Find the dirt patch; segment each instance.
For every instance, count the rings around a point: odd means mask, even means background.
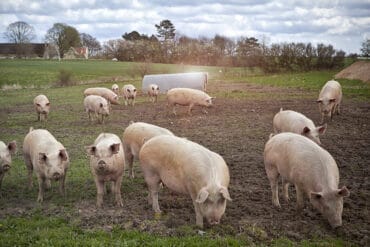
[[[345,79],[356,79],[360,80],[364,82],[370,82],[370,62],[366,61],[359,61],[354,63],[337,74],[335,76],[336,79],[344,78]]]
[[[341,174],[340,186],[345,185],[351,190],[351,196],[344,199],[343,226],[335,230],[331,229],[327,221],[307,203],[302,213],[295,210],[295,197],[294,188],[290,190],[292,201],[288,204],[281,199],[282,209],[277,209],[272,206],[270,189],[263,162],[263,148],[272,130],[272,118],[281,107],[301,112],[317,123],[320,119],[318,108],[313,99],[301,99],[278,100],[273,98],[268,100],[234,99],[216,98],[214,107],[209,109],[207,116],[198,108],[194,109],[192,116],[186,116],[186,107],[179,107],[177,116],[170,115],[164,101],[154,105],[150,103],[141,103],[132,108],[121,106],[113,106],[113,114],[120,116],[133,116],[129,119],[119,120],[110,119],[108,123],[109,128],[120,128],[127,125],[130,120],[152,123],[169,129],[174,133],[199,143],[223,156],[230,168],[231,183],[229,189],[233,201],[228,205],[221,225],[213,227],[206,225],[206,234],[229,235],[238,235],[253,241],[268,244],[271,239],[285,237],[296,241],[314,238],[341,238],[346,241],[363,246],[369,246],[370,226],[369,202],[370,194],[370,171],[369,167],[370,153],[370,102],[360,103],[344,98],[341,115],[335,116],[321,140],[324,147],[330,152],[337,162]],[[136,166],[136,179],[131,183],[126,176],[122,189],[125,207],[118,209],[113,206],[113,198],[107,199],[104,209],[95,209],[95,194],[86,199],[72,202],[72,207],[67,211],[61,206],[51,207],[46,200],[42,208],[44,214],[64,217],[73,223],[89,229],[98,228],[110,231],[114,225],[118,225],[123,229],[133,229],[168,236],[188,234],[184,227],[189,225],[191,234],[198,234],[194,227],[195,215],[191,200],[188,196],[175,194],[164,187],[159,195],[159,203],[164,214],[158,221],[147,201],[146,195],[147,191],[140,168]],[[18,200],[11,200],[0,211],[0,217],[28,215],[28,208],[34,208],[35,203],[28,200],[21,207]],[[266,90],[280,94],[279,99],[285,95],[290,95],[292,91],[273,88],[267,88],[233,84],[231,90],[251,90],[257,93]],[[225,85],[210,88],[210,93],[226,89]],[[294,93],[305,94],[303,90],[295,90]],[[82,118],[78,124],[84,124]],[[92,181],[88,186],[94,186]]]

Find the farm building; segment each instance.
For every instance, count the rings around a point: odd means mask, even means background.
[[[206,85],[208,81],[208,72],[194,72],[192,73],[183,73],[167,74],[145,75],[142,82],[142,91],[145,93],[150,84],[157,84],[159,87],[161,93],[166,93],[169,89],[181,87],[186,88],[191,88],[206,91]]]

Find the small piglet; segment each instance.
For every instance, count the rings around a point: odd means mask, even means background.
[[[273,126],[275,134],[282,132],[291,132],[305,136],[309,138],[314,141],[320,145],[321,144],[319,136],[325,133],[327,126],[326,124],[322,126],[316,127],[315,126],[312,120],[308,118],[304,115],[298,112],[289,110],[284,110],[281,108],[279,112],[274,116],[273,121]]]
[[[159,86],[155,84],[150,84],[148,87],[148,91],[147,91],[150,101],[154,103],[158,101],[157,100],[159,92]]]
[[[332,118],[335,112],[337,112],[337,114],[340,114],[340,106],[342,99],[342,91],[341,86],[338,81],[330,80],[322,88],[317,101],[321,115],[321,123],[325,122],[324,121],[324,117],[328,117]]]
[[[343,197],[349,196],[350,192],[345,186],[338,188],[339,180],[339,173],[337,165],[335,161],[331,155],[317,144],[304,136],[293,133],[285,132],[276,135],[270,138],[265,146],[264,153],[264,160],[265,168],[270,184],[272,192],[272,202],[276,207],[280,207],[278,195],[278,182],[279,174],[282,178],[284,195],[285,200],[289,201],[288,188],[290,183],[294,184],[297,195],[297,208],[302,209],[304,204],[302,196],[306,195],[315,209],[316,209],[329,221],[330,225],[334,228],[342,225]]]
[[[163,135],[175,135],[167,129],[154,125],[142,122],[129,123],[131,124],[124,130],[123,137],[123,146],[125,155],[126,163],[129,168],[129,177],[134,178],[133,166],[133,162],[134,158],[138,158],[139,153],[140,149],[146,140],[147,141],[154,136]]]
[[[121,186],[125,163],[124,162],[124,154],[122,144],[120,139],[117,135],[109,133],[101,133],[94,142],[94,144],[86,147],[87,152],[90,157],[90,165],[93,176],[96,184],[97,190],[97,206],[102,208],[103,202],[104,188],[105,182],[112,181],[112,191],[115,195],[115,201],[116,205],[122,207],[123,205],[121,194]]]
[[[2,141],[0,141],[0,188],[1,190],[2,181],[6,172],[8,172],[11,167],[12,159],[12,155],[14,155],[15,154],[17,150],[17,146],[16,141],[12,141],[7,144],[6,144]]]
[[[173,112],[175,116],[176,114],[176,108],[175,110],[176,105],[187,106],[189,106],[188,110],[188,114],[191,115],[192,108],[195,106],[209,107],[212,105],[212,101],[213,97],[211,97],[206,93],[200,90],[188,88],[174,88],[167,91],[167,99],[168,105],[169,107],[173,107]]]
[[[232,201],[228,191],[229,179],[230,181],[228,167],[221,156],[198,144],[185,139],[170,135],[161,135],[152,138],[144,143],[139,153],[139,160],[149,191],[149,202],[152,206],[156,214],[161,212],[158,201],[158,193],[161,182],[170,189],[180,193],[189,194],[193,201],[196,215],[196,225],[203,228],[203,218],[205,217],[211,225],[218,224],[226,208],[226,201]]]
[[[44,121],[46,120],[50,110],[50,103],[47,97],[46,96],[41,94],[41,95],[36,96],[33,101],[33,103],[35,107],[36,112],[38,116],[38,121]]]
[[[108,103],[106,99],[100,96],[94,95],[89,95],[84,98],[84,104],[85,110],[88,114],[90,121],[92,120],[91,114],[93,113],[97,120],[98,118],[100,122],[99,114],[101,117],[101,122],[104,123],[104,117],[107,117],[109,114],[109,108]]]
[[[28,173],[29,187],[33,187],[32,178],[33,169],[35,171],[38,179],[39,189],[37,201],[41,203],[44,198],[44,193],[45,187],[51,187],[51,180],[59,181],[59,191],[63,196],[65,193],[65,177],[70,163],[68,153],[62,144],[56,140],[54,136],[48,131],[44,129],[38,129],[34,130],[31,126],[29,133],[25,137],[23,144],[23,154]]]
[[[127,84],[123,86],[122,91],[123,96],[125,101],[125,105],[129,105],[134,106],[135,104],[135,100],[137,92],[137,90],[134,85],[130,84]]]
[[[104,98],[108,101],[109,104],[119,105],[119,102],[118,95],[115,93],[110,89],[102,87],[96,87],[94,88],[88,88],[84,91],[84,95],[85,97],[89,95],[96,95],[100,96]]]

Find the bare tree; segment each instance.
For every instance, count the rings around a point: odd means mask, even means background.
[[[20,44],[24,44],[29,43],[36,38],[35,31],[33,27],[27,23],[22,21],[18,21],[18,22],[11,23],[7,28],[6,32],[4,33],[4,37],[11,43]]]
[[[370,40],[369,38],[367,39],[366,40],[362,42],[361,46],[361,50],[362,54],[361,55],[365,57],[369,57],[370,55]]]
[[[84,46],[88,47],[89,51],[89,53],[93,56],[97,55],[98,53],[102,48],[100,42],[95,38],[90,35],[85,33],[81,33],[80,35],[81,45]]]

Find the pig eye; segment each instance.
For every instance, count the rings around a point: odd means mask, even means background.
[[[50,104],[51,103],[46,103],[46,106],[49,106]]]
[[[41,106],[38,102],[37,105],[38,106],[40,107]]]

